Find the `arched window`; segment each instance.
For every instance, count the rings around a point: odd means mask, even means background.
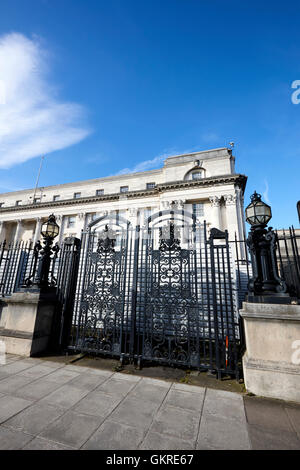
[[[199,167],[197,168],[193,168],[186,173],[184,177],[185,182],[186,181],[188,180],[192,180],[196,181],[202,179],[206,177],[206,171],[203,167]]]
[[[198,180],[203,178],[203,171],[201,170],[195,170],[191,172],[191,179],[194,180]]]

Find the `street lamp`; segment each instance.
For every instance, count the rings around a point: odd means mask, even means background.
[[[41,234],[43,237],[43,246],[40,252],[41,256],[37,273],[36,280],[36,284],[40,287],[47,287],[51,286],[51,282],[49,282],[49,275],[51,260],[51,254],[56,254],[59,249],[58,245],[52,246],[53,241],[55,237],[59,235],[59,227],[53,214],[48,217],[48,220],[42,224],[41,230]]]
[[[290,303],[290,297],[287,293],[287,286],[284,280],[279,277],[276,255],[276,233],[270,228],[266,229],[268,223],[272,217],[271,207],[261,200],[261,195],[255,192],[251,197],[251,202],[245,210],[246,217],[246,221],[252,226],[247,240],[247,244],[250,250],[252,265],[252,277],[249,281],[248,286],[248,302],[279,303]]]
[[[266,226],[272,217],[271,207],[262,201],[261,200],[261,195],[256,193],[254,190],[254,194],[251,197],[251,203],[247,207],[245,211],[246,213],[246,220],[249,224],[253,226],[258,225],[262,225]]]
[[[56,220],[55,215],[51,214],[46,222],[43,223],[41,229],[41,233],[44,238],[44,239],[48,239],[53,240],[59,233],[59,227],[57,223],[56,224]]]

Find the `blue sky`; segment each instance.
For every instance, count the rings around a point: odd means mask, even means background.
[[[292,82],[300,78],[300,53],[299,2],[293,1],[171,0],[2,0],[0,23],[0,85],[7,84],[5,104],[0,105],[0,192],[34,187],[41,152],[47,154],[40,181],[42,186],[110,175],[127,170],[158,168],[164,155],[228,146],[229,141],[235,141],[236,170],[248,176],[246,203],[254,189],[262,193],[273,207],[273,227],[298,226],[296,203],[300,198],[299,184],[300,164],[300,106],[292,103]]]

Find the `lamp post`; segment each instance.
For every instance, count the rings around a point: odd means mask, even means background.
[[[250,250],[252,263],[252,277],[249,281],[248,286],[248,302],[277,303],[290,303],[291,298],[287,292],[287,286],[284,280],[279,277],[276,255],[276,235],[272,228],[266,228],[268,223],[272,217],[271,207],[261,200],[261,195],[255,192],[251,197],[251,202],[247,207],[245,211],[246,217],[246,221],[252,226],[247,240],[247,244]]]
[[[51,260],[51,254],[56,254],[59,249],[58,245],[52,246],[53,241],[55,237],[59,235],[59,227],[53,214],[51,214],[46,222],[43,223],[41,229],[41,233],[43,237],[43,246],[40,252],[41,256],[37,272],[36,280],[35,284],[36,284],[40,287],[47,287],[51,286],[51,282],[49,282],[49,275]]]

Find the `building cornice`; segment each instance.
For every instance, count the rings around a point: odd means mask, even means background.
[[[59,201],[49,201],[36,204],[30,204],[5,207],[0,207],[0,214],[11,212],[17,212],[31,210],[38,210],[46,208],[55,208],[100,202],[106,202],[118,200],[124,196],[128,199],[132,199],[144,197],[152,197],[166,191],[170,191],[201,187],[207,187],[232,184],[241,188],[244,193],[247,180],[247,176],[240,174],[233,174],[214,177],[204,178],[200,180],[178,181],[157,184],[154,189],[148,189],[132,191],[125,193],[116,193],[98,196],[91,196],[74,199],[67,199]]]

